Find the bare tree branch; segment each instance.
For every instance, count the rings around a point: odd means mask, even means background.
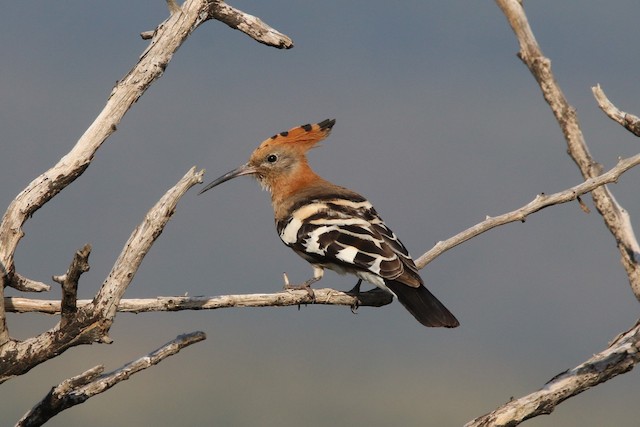
[[[24,292],[47,292],[51,290],[51,286],[47,284],[40,282],[32,280],[23,276],[18,273],[14,273],[13,278],[11,286],[17,290]]]
[[[637,322],[630,330],[618,336],[607,348],[576,367],[556,375],[539,390],[521,398],[512,400],[488,414],[481,416],[466,424],[465,427],[513,427],[528,419],[541,415],[550,414],[556,406],[565,400],[599,384],[631,370],[640,362],[640,322]]]
[[[39,364],[62,353],[72,346],[97,342],[111,342],[107,334],[114,320],[116,307],[145,255],[172,215],[181,196],[194,185],[202,181],[203,171],[196,172],[194,167],[172,188],[168,191],[146,215],[144,220],[134,231],[99,292],[92,302],[78,310],[76,315],[62,326],[60,322],[51,329],[41,334],[23,341],[10,340],[0,347],[0,384],[13,376],[23,374]]]
[[[592,91],[597,101],[599,106],[607,116],[624,127],[636,136],[640,137],[640,118],[632,114],[627,113],[618,109],[608,98],[598,83],[595,87],[592,87]]]
[[[125,365],[120,368],[109,373],[100,375],[104,369],[103,365],[97,366],[77,376],[64,381],[50,391],[44,399],[37,404],[18,421],[15,427],[34,427],[43,425],[48,420],[64,410],[84,402],[88,399],[111,388],[115,385],[130,378],[134,374],[159,363],[167,357],[177,354],[181,349],[206,339],[206,335],[202,332],[197,331],[179,336],[151,353]]]
[[[187,310],[210,310],[223,308],[244,307],[279,307],[312,304],[344,306],[364,306],[379,307],[391,303],[393,299],[390,293],[375,289],[367,292],[361,292],[357,298],[344,292],[328,288],[314,289],[315,301],[312,300],[307,291],[286,291],[269,294],[250,294],[215,296],[214,297],[200,296],[189,297],[185,296],[161,296],[145,299],[121,299],[117,308],[117,312],[128,312],[132,313]],[[6,311],[19,313],[36,312],[47,314],[58,314],[61,310],[60,301],[52,300],[31,299],[16,297],[5,297]],[[92,300],[78,300],[77,303],[80,308],[90,304]]]
[[[260,19],[233,8],[221,1],[205,0],[187,0],[180,7],[175,0],[167,0],[171,16],[146,36],[152,40],[134,67],[113,89],[102,111],[69,152],[51,168],[35,179],[13,200],[0,220],[0,297],[4,298],[4,287],[11,286],[24,291],[49,291],[51,286],[30,280],[16,273],[14,258],[17,247],[24,234],[23,226],[34,213],[83,173],[91,163],[98,149],[117,128],[124,115],[154,81],[160,77],[176,51],[191,33],[204,22],[210,19],[218,19],[230,26],[244,32],[259,42],[280,48],[290,48],[294,45],[289,38],[266,25]],[[180,198],[192,186],[202,181],[204,171],[196,172],[193,167],[149,212],[142,223],[133,233],[95,298],[78,307],[77,301],[78,282],[81,274],[89,269],[88,258],[91,249],[89,245],[77,252],[66,274],[53,278],[63,286],[60,307],[61,321],[51,329],[24,341],[11,339],[7,328],[4,302],[0,306],[0,384],[15,375],[23,374],[39,364],[62,353],[72,346],[97,342],[109,342],[108,332],[113,322],[120,301],[144,257],[172,215]],[[59,412],[111,387],[136,372],[156,363],[187,345],[204,339],[203,332],[180,337],[157,351],[110,374],[98,376],[104,368],[97,367],[60,384],[38,405],[20,421],[18,425],[40,425]]]
[[[100,315],[105,321],[105,333],[113,321],[119,302],[138,269],[144,257],[162,231],[174,212],[180,198],[194,185],[202,182],[204,170],[196,172],[194,166],[176,185],[165,194],[147,214],[144,220],[132,233],[94,300],[87,309]]]
[[[632,329],[618,336],[608,348],[592,357],[580,365],[553,378],[539,391],[509,402],[490,413],[467,423],[467,427],[490,426],[515,426],[528,419],[539,415],[551,413],[557,405],[567,399],[618,375],[630,371],[640,360],[640,321]],[[568,153],[580,169],[586,184],[611,173],[601,175],[601,166],[594,161],[589,152],[583,137],[574,108],[569,105],[553,76],[549,59],[543,56],[530,28],[521,2],[514,0],[496,0],[510,24],[520,43],[519,57],[528,67],[538,83],[564,134],[568,148]],[[630,284],[636,298],[640,300],[640,270],[637,259],[640,251],[628,214],[618,203],[604,184],[591,190],[595,206],[603,218],[606,226],[615,237]],[[605,113],[611,106],[603,102],[603,96],[594,87],[594,93]],[[638,155],[625,160],[635,159]],[[620,167],[619,163],[612,171]]]
[[[430,250],[425,253],[416,260],[417,267],[421,269],[443,253],[468,240],[493,228],[516,221],[524,222],[527,216],[538,211],[550,206],[564,203],[578,199],[580,195],[590,192],[606,184],[616,182],[622,174],[640,163],[640,154],[620,160],[617,165],[607,172],[566,190],[549,195],[540,194],[532,201],[518,209],[495,217],[488,217],[483,221],[473,226],[444,241],[440,241]]]
[[[538,83],[545,99],[554,114],[567,142],[568,152],[570,156],[578,166],[584,179],[594,178],[601,173],[601,166],[592,157],[584,140],[575,109],[568,102],[556,81],[551,70],[551,61],[543,55],[530,27],[521,2],[517,0],[495,0],[505,15],[513,30],[520,44],[519,57],[527,66]],[[593,190],[592,197],[597,210],[602,216],[606,226],[615,238],[630,285],[635,296],[640,302],[640,248],[624,208],[619,205],[605,185]]]
[[[0,223],[0,270],[1,276],[0,296],[3,296],[3,288],[14,283],[29,284],[15,279],[14,253],[24,233],[22,229],[25,222],[41,207],[84,172],[91,162],[98,148],[114,132],[124,115],[154,81],[161,76],[176,50],[198,26],[215,15],[212,8],[220,3],[201,0],[187,0],[178,11],[174,1],[171,16],[158,26],[149,45],[133,68],[113,89],[105,107],[68,154],[63,157],[57,164],[30,183],[10,204]],[[196,183],[201,181],[203,172],[196,173],[193,168],[150,212],[141,226],[134,232],[93,302],[84,307],[71,322],[71,315],[66,316],[62,329],[60,324],[36,337],[20,342],[11,340],[7,329],[4,304],[0,304],[0,355],[5,363],[0,368],[0,383],[14,375],[22,374],[38,364],[65,351],[70,346],[97,341],[109,342],[107,333],[113,321],[119,301],[152,243],[158,236],[174,210],[178,200],[185,191]],[[70,314],[73,310],[73,289],[68,287],[65,302]]]
[[[116,129],[123,116],[155,80],[160,77],[175,52],[190,33],[204,21],[200,13],[207,5],[201,1],[186,1],[183,8],[184,12],[172,15],[160,26],[165,29],[157,33],[150,45],[134,68],[113,89],[105,107],[69,153],[62,158],[57,164],[34,180],[12,201],[0,222],[0,264],[3,270],[1,292],[4,286],[12,284],[11,277],[15,269],[14,256],[18,244],[24,233],[21,227],[36,211],[84,172],[91,162],[97,150],[102,144]],[[4,306],[0,306],[0,346],[10,340],[6,326]]]
[[[88,258],[91,251],[91,247],[88,243],[81,250],[77,251],[67,272],[61,276],[54,276],[53,280],[61,284],[62,288],[61,311],[61,319],[60,328],[64,329],[66,325],[72,322],[77,312],[77,296],[78,284],[81,274],[89,270]]]
[[[103,110],[80,138],[70,152],[61,159],[57,164],[34,180],[12,201],[0,222],[0,270],[1,276],[0,297],[3,297],[3,288],[14,283],[13,276],[15,271],[14,256],[18,244],[24,233],[22,226],[36,211],[84,172],[91,162],[97,150],[116,129],[124,115],[154,81],[160,77],[176,51],[191,33],[204,22],[221,15],[238,17],[238,28],[247,33],[253,31],[258,35],[269,36],[276,40],[280,34],[270,28],[256,18],[234,9],[219,1],[186,0],[179,11],[174,10],[170,17],[158,26],[149,45],[133,68],[113,89]],[[4,306],[0,304],[0,347],[10,339],[6,326]],[[282,36],[279,45],[286,46],[286,36]],[[268,44],[264,38],[257,41]],[[244,23],[240,21],[242,16],[246,16]],[[177,6],[174,1],[173,10]],[[256,29],[252,30],[254,24]]]
[[[287,36],[270,27],[257,17],[244,12],[230,6],[223,1],[211,1],[209,11],[210,17],[224,23],[230,27],[240,31],[257,41],[264,44],[281,49],[289,49],[294,47],[293,41]]]
[[[273,47],[281,49],[289,49],[294,47],[293,41],[287,36],[272,28],[257,17],[242,11],[231,6],[220,0],[209,0],[205,2],[208,4],[207,19],[214,19],[224,23],[234,29],[239,30],[260,43]],[[178,13],[183,9],[173,0],[168,0],[167,2],[171,14]],[[143,32],[139,35],[145,40],[152,39],[161,27],[158,27],[156,30]]]

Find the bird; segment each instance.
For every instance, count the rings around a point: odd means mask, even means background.
[[[327,181],[312,170],[306,156],[307,152],[328,136],[335,124],[335,119],[327,119],[315,124],[307,124],[276,134],[262,142],[252,153],[248,162],[212,181],[201,190],[200,194],[236,177],[248,175],[255,177],[262,187],[270,192],[277,232],[282,242],[309,263],[313,269],[313,277],[297,286],[289,285],[285,274],[285,288],[310,290],[312,284],[322,279],[325,268],[341,274],[353,274],[359,279],[352,291],[358,295],[363,280],[394,295],[405,308],[424,326],[453,328],[459,326],[458,320],[425,286],[416,266],[407,249],[381,218],[370,202],[360,194]]]

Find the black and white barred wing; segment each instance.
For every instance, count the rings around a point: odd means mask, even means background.
[[[286,220],[277,224],[280,237],[285,243],[310,262],[341,272],[352,272],[377,285],[384,284],[380,279],[394,280],[405,274],[405,267],[409,267],[409,271],[415,270],[415,266],[403,244],[399,241],[393,232],[386,227],[370,203],[364,199],[330,199],[326,200],[315,200],[295,209]],[[415,271],[418,278],[415,284],[411,281],[412,286],[419,286],[421,282]]]
[[[327,198],[316,199],[294,207],[290,215],[285,219],[277,222],[278,231],[283,242],[313,265],[331,269],[341,273],[352,273],[369,282],[396,295],[398,299],[419,322],[426,326],[456,327],[460,324],[444,305],[424,287],[415,265],[404,246],[382,221],[369,202],[364,199],[348,198]]]

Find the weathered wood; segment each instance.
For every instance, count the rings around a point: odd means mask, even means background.
[[[128,379],[133,375],[158,363],[170,356],[174,355],[186,347],[206,339],[206,335],[202,332],[198,331],[192,333],[181,335],[154,351],[109,373],[102,374],[104,367],[99,365],[79,375],[64,381],[57,386],[53,387],[50,392],[18,421],[15,427],[35,427],[40,426],[53,417],[64,410],[84,402],[88,399],[109,389],[119,383]]]
[[[555,376],[538,391],[517,399],[513,399],[490,413],[477,418],[467,423],[464,427],[514,427],[526,420],[536,416],[550,414],[560,403],[569,398],[633,369],[640,361],[640,322],[637,322],[630,330],[616,337],[606,349],[579,365]]]
[[[96,297],[88,304],[78,309],[75,316],[70,316],[47,331],[23,341],[10,340],[0,347],[0,384],[13,376],[23,374],[39,364],[62,353],[72,346],[97,342],[110,342],[108,332],[115,316],[117,305],[137,270],[143,258],[174,212],[180,198],[194,185],[201,182],[204,171],[197,172],[193,167],[179,182],[166,193],[146,215],[142,223],[134,231]]]
[[[195,310],[211,310],[223,308],[244,307],[280,307],[313,304],[326,305],[336,305],[352,307],[364,306],[379,307],[391,303],[393,299],[392,295],[386,292],[375,289],[371,291],[361,293],[358,298],[341,291],[328,288],[314,290],[315,301],[310,297],[307,291],[285,291],[268,294],[251,294],[212,296],[159,296],[154,298],[136,299],[121,299],[117,307],[117,311],[134,313],[168,311]],[[35,312],[47,314],[59,314],[61,310],[61,302],[56,300],[49,300],[31,299],[16,297],[5,297],[5,305],[7,312],[14,312],[18,313]],[[79,308],[85,307],[90,304],[92,300],[78,300],[77,304]]]
[[[623,111],[617,108],[608,98],[605,94],[599,84],[592,88],[592,91],[597,101],[599,106],[606,115],[610,118],[624,127],[636,136],[640,137],[640,118],[637,116]]]
[[[544,98],[550,107],[564,135],[567,145],[567,152],[578,167],[585,180],[596,177],[602,173],[602,167],[591,155],[583,136],[575,109],[566,99],[551,70],[551,61],[544,55],[534,36],[527,19],[522,2],[518,0],[495,0],[506,17],[520,44],[519,57],[528,68],[538,83]],[[593,190],[591,194],[596,208],[602,217],[607,228],[614,237],[632,290],[636,298],[640,301],[640,246],[634,233],[626,210],[619,204],[606,185]]]

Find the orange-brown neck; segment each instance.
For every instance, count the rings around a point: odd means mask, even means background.
[[[285,215],[290,205],[297,201],[298,195],[306,193],[306,190],[312,187],[327,185],[332,185],[315,173],[308,164],[306,159],[301,159],[289,174],[283,174],[276,176],[271,179],[269,184],[274,212],[277,219]]]
[[[286,174],[279,174],[271,179],[270,185],[272,200],[275,203],[280,202],[291,197],[304,188],[321,179],[311,168],[305,159],[303,159],[298,162],[290,173]]]

